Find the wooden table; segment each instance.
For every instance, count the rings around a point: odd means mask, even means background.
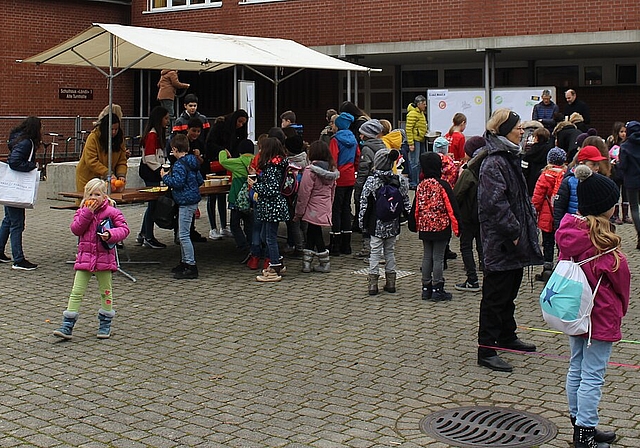
[[[157,199],[157,198],[166,194],[166,190],[154,192],[146,191],[141,191],[141,189],[125,189],[124,191],[117,193],[112,193],[109,195],[116,203],[125,204],[145,202]],[[221,185],[219,186],[200,186],[200,194],[204,196],[210,195],[228,193],[230,189],[230,185]],[[61,196],[70,198],[83,199],[83,193],[79,192],[59,192]]]

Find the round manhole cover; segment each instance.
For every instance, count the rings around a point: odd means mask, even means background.
[[[469,447],[515,447],[530,448],[552,439],[556,436],[557,432],[555,425],[543,418],[536,415],[514,409],[494,407],[473,406],[442,410],[434,413],[420,420],[420,430],[440,441],[462,448]]]

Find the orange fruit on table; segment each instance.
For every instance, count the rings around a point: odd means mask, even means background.
[[[124,187],[125,183],[123,180],[117,179],[116,179],[114,183],[116,188],[120,188]]]

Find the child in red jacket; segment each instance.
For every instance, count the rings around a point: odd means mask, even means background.
[[[547,281],[553,269],[554,253],[555,249],[553,211],[553,203],[566,172],[566,154],[563,149],[556,147],[549,151],[547,155],[547,165],[543,170],[536,183],[532,198],[532,203],[538,215],[538,228],[541,230],[543,238],[543,249],[544,261],[543,270],[540,274],[536,274],[535,279],[539,281]]]

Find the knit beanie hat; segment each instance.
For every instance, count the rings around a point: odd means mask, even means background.
[[[433,147],[433,151],[437,153],[444,154],[448,154],[449,142],[446,138],[442,137],[438,137],[434,140]]]
[[[285,147],[290,155],[297,155],[301,153],[304,148],[304,142],[302,136],[295,134],[285,139]]]
[[[349,126],[353,123],[354,119],[354,116],[349,113],[345,112],[343,112],[335,118],[334,123],[339,130],[344,130],[349,129]]]
[[[477,150],[486,146],[486,141],[483,137],[479,136],[472,136],[465,142],[464,146],[464,150],[468,157],[472,158]]]
[[[574,171],[574,175],[580,181],[577,187],[578,209],[581,215],[585,216],[589,215],[596,216],[600,215],[611,209],[614,205],[618,203],[620,193],[618,187],[615,182],[605,176],[593,172],[587,165],[578,165]]]
[[[590,136],[596,136],[598,131],[594,128],[589,128],[587,132],[585,133],[579,134],[576,140],[578,147],[582,147],[583,144],[585,139]]]
[[[636,121],[630,121],[626,124],[627,136],[628,136],[636,132],[640,131],[640,122]]]
[[[368,138],[376,138],[383,132],[383,127],[379,120],[375,119],[370,119],[361,125],[359,129],[359,133]]]
[[[381,138],[387,148],[392,149],[400,149],[402,145],[403,137],[401,130],[394,130]]]
[[[554,147],[548,152],[547,157],[547,163],[558,166],[562,166],[566,161],[566,153],[563,149],[558,147]]]
[[[374,169],[382,171],[391,171],[393,167],[393,163],[397,160],[399,156],[399,152],[394,149],[390,150],[386,149],[379,149],[374,156]]]

